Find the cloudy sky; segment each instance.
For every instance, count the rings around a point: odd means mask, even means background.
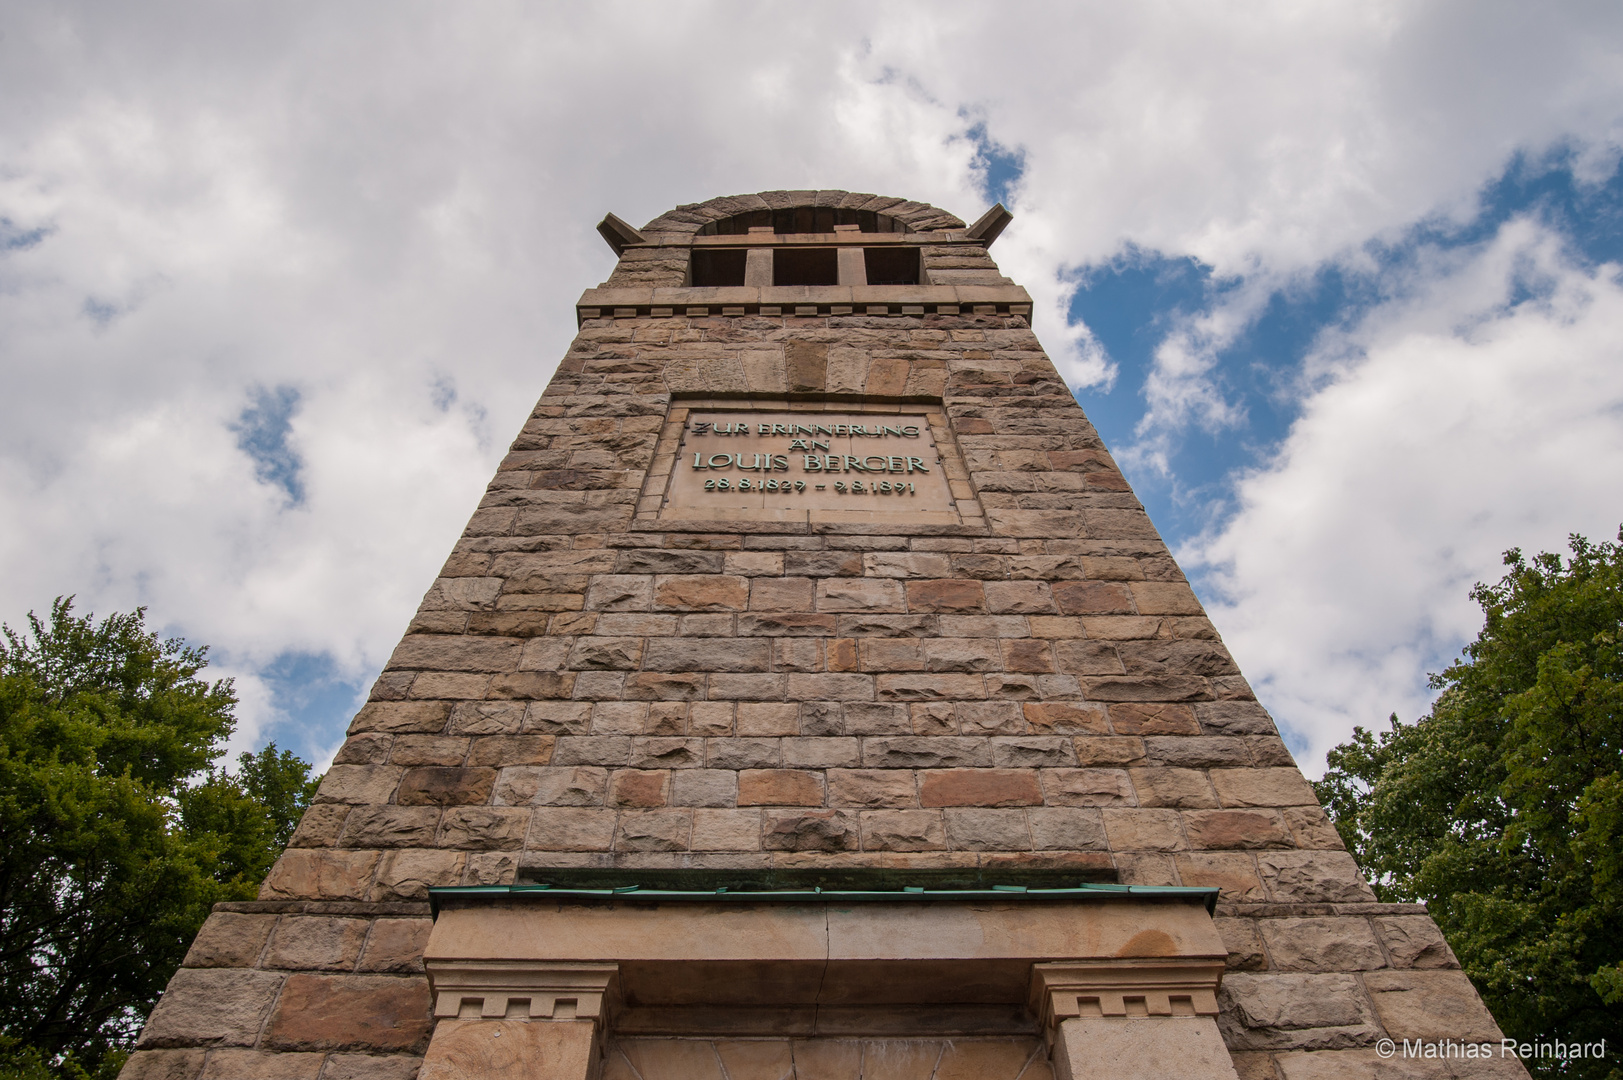
[[[593,226],[607,210],[638,223],[677,203],[771,188],[839,187],[920,198],[972,219],[997,197],[1017,214],[993,253],[1040,301],[1035,327],[1179,556],[1234,652],[1310,774],[1353,726],[1425,711],[1427,681],[1480,626],[1468,586],[1497,576],[1504,548],[1556,549],[1572,531],[1609,539],[1623,518],[1623,9],[1614,3],[1242,3],[884,4],[237,2],[139,5],[7,0],[0,10],[0,617],[15,626],[60,593],[99,613],[146,604],[152,624],[204,644],[242,696],[239,749],[274,740],[323,764],[573,334],[572,302],[613,264]]]

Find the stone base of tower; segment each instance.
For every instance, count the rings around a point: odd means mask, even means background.
[[[1382,1058],[1379,1039],[1499,1041],[1500,1034],[1422,907],[1412,905],[1219,903],[1212,918],[1200,904],[1121,900],[1087,904],[977,904],[710,904],[621,900],[566,904],[496,894],[444,902],[437,931],[428,903],[262,902],[219,905],[153,1015],[123,1080],[446,1080],[456,1077],[777,1080],[793,1077],[1003,1077],[1042,1080],[1178,1075],[1270,1080],[1358,1077],[1453,1078],[1450,1062]],[[884,957],[836,956],[860,924],[889,952]],[[1472,1077],[1525,1077],[1519,1061],[1472,1061]],[[1215,990],[1216,1015],[1195,1000],[1203,986]]]
[[[598,890],[435,890],[443,909],[424,955],[439,1020],[421,1074],[424,1080],[464,1080],[716,1077],[867,1076],[1083,1078],[1097,1075],[1107,1060],[1111,1077],[1183,1076],[1189,1080],[1236,1080],[1216,1019],[1226,950],[1205,905],[1215,895],[1199,890],[1083,889],[990,891],[681,893],[609,896]]]

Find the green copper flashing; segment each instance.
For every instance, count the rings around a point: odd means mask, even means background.
[[[826,889],[818,887],[777,889],[736,889],[723,886],[711,889],[687,889],[629,884],[588,887],[541,883],[508,885],[435,887],[427,890],[435,916],[444,901],[501,897],[590,901],[619,899],[660,902],[786,903],[907,903],[925,901],[1058,901],[1081,902],[1126,898],[1201,902],[1211,914],[1214,910],[1219,889],[1198,887],[1140,886],[1086,882],[1067,887],[1029,887],[1021,885],[994,885],[966,888],[928,888],[914,885],[890,889]]]

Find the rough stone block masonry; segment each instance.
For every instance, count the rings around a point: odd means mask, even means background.
[[[1000,273],[988,250],[1010,217],[998,206],[973,224],[916,201],[840,191],[771,191],[679,207],[637,229],[610,214],[599,228],[619,256],[613,275],[576,302],[579,331],[415,614],[259,901],[218,905],[143,1032],[126,1080],[305,1080],[947,1077],[1280,1079],[1395,1076],[1382,1040],[1498,1044],[1500,1034],[1423,907],[1377,903],[1151,522],[1032,331],[1030,296]],[[1461,1076],[1451,1058],[1404,1059],[1405,1078]],[[1473,1076],[1525,1076],[1515,1057],[1472,1062]]]

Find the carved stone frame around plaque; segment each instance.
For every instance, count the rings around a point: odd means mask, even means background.
[[[895,527],[946,533],[982,533],[986,520],[941,402],[871,401],[852,402],[774,398],[679,397],[672,399],[637,507],[633,529],[700,531],[752,522],[869,532]],[[779,434],[755,434],[763,425]]]

